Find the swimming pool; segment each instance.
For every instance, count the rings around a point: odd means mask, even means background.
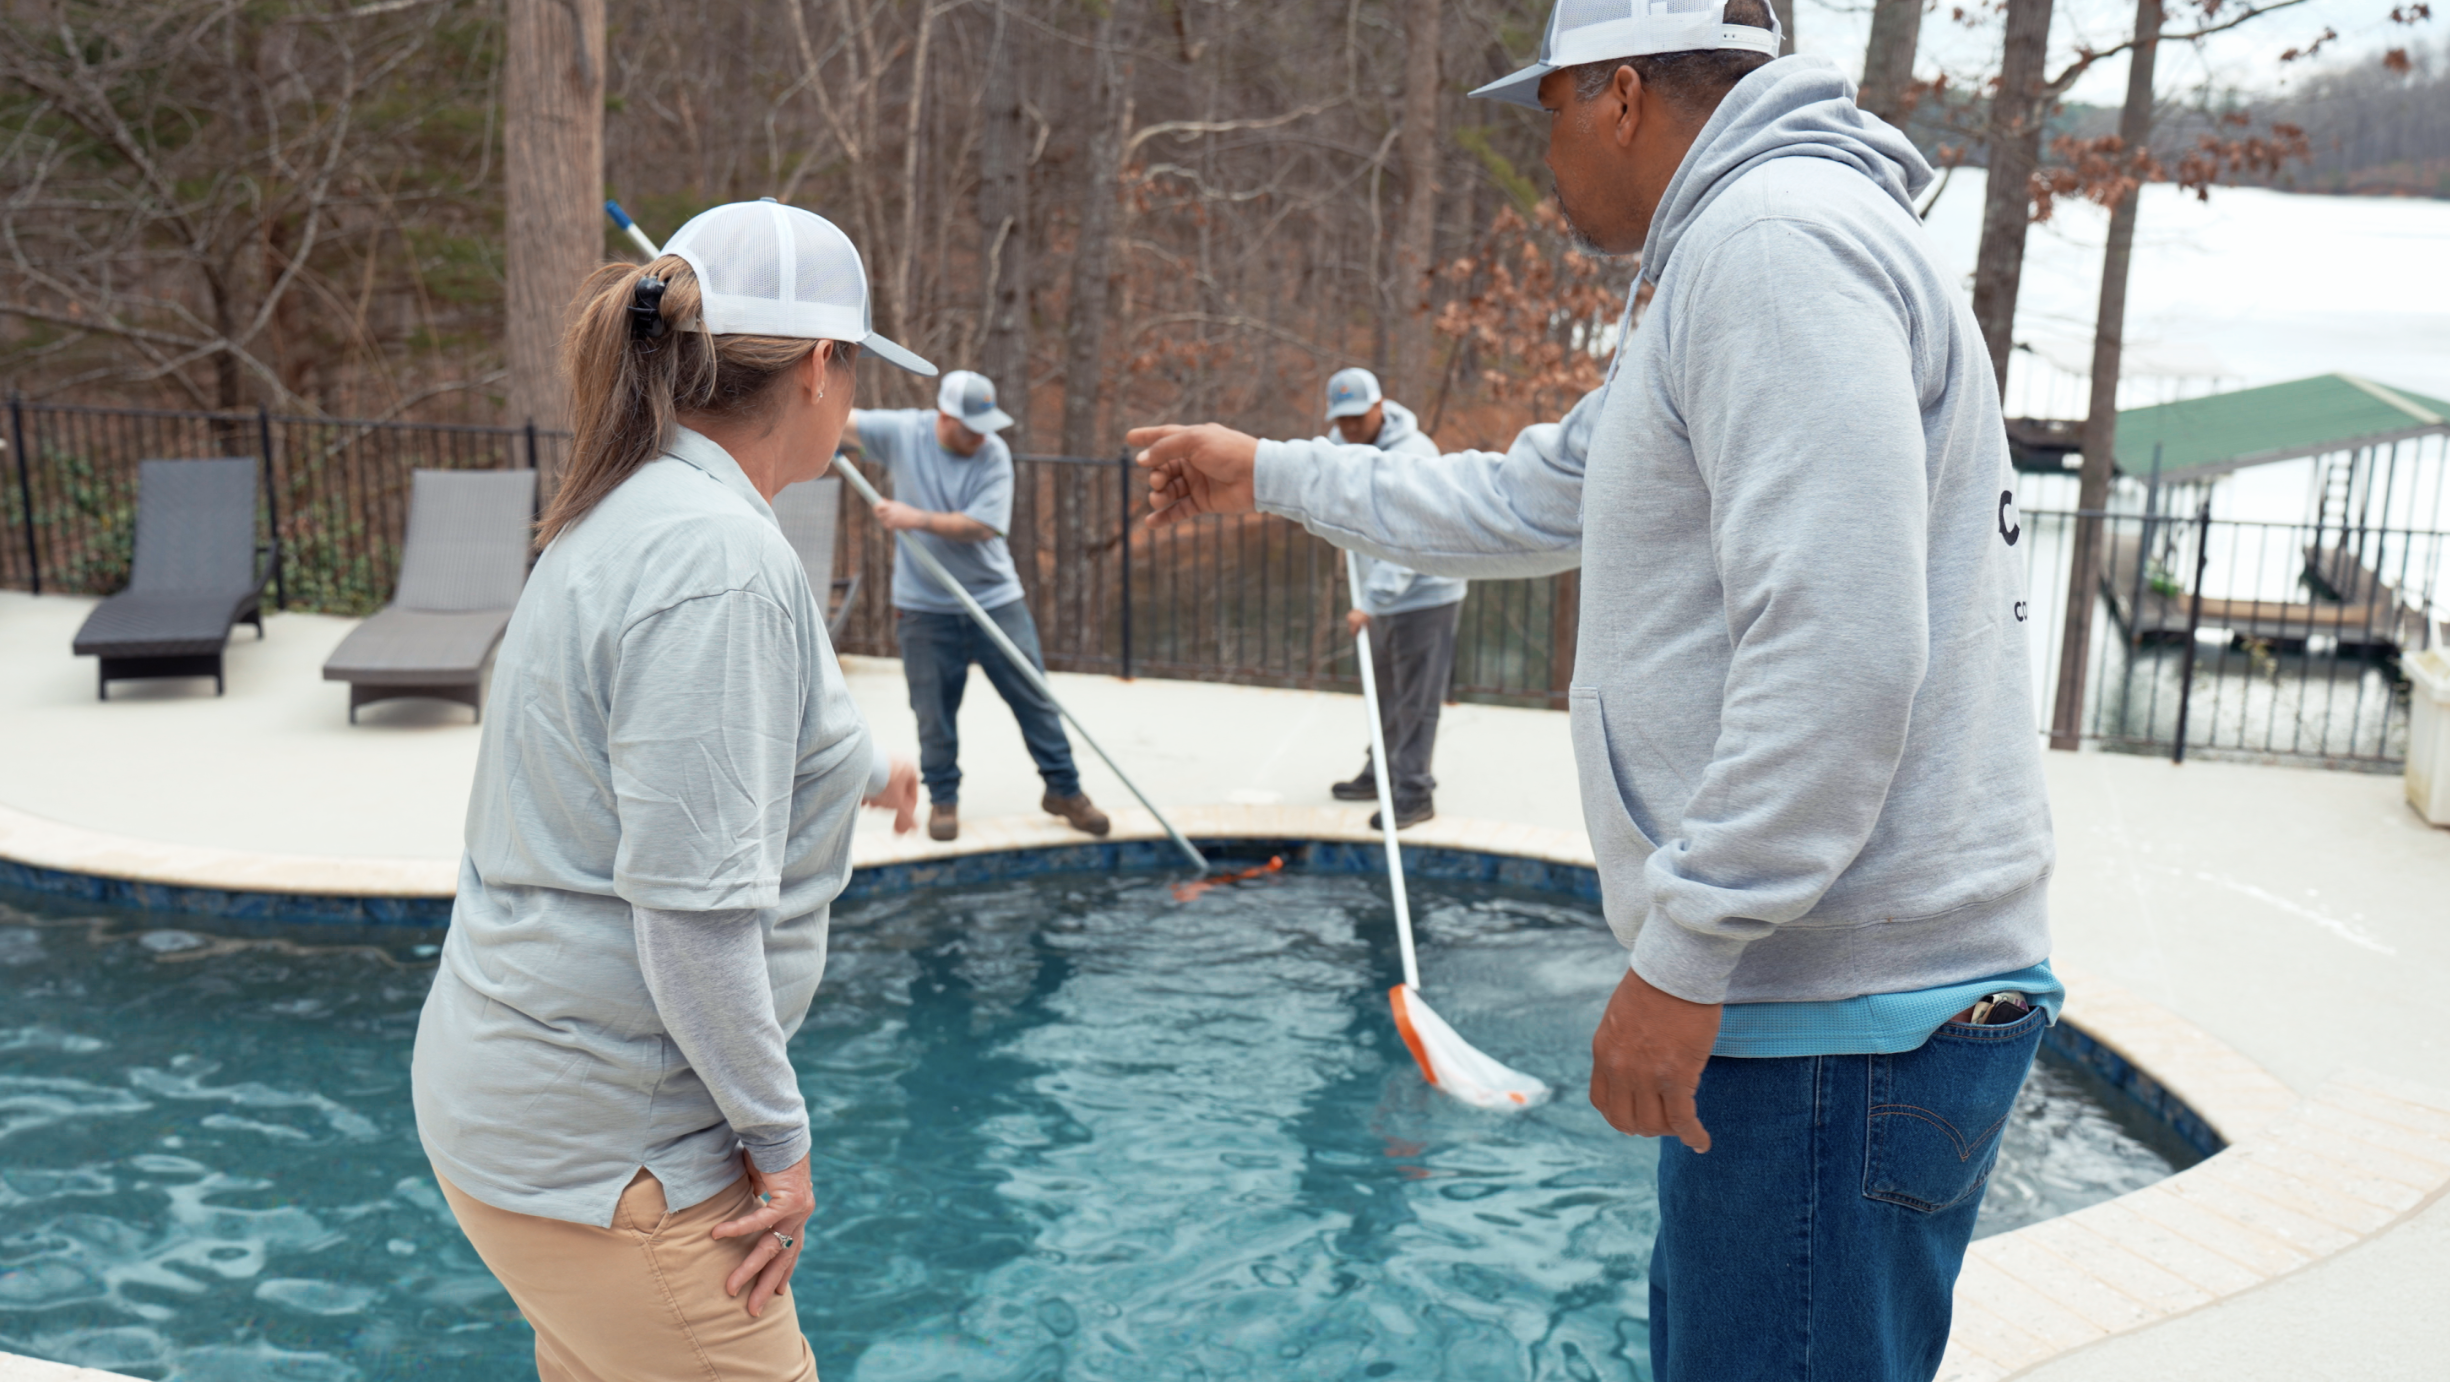
[[[1557,1103],[1511,1118],[1457,1107],[1423,1086],[1385,1018],[1396,962],[1379,881],[1297,871],[1176,900],[1160,875],[1056,874],[865,897],[840,907],[825,989],[792,1051],[817,1122],[818,1212],[793,1295],[828,1380],[1645,1377],[1651,1146],[1614,1135],[1579,1098],[1591,1025],[1623,958],[1588,904],[1480,884],[1416,883],[1427,992],[1475,1043],[1559,1086]],[[439,934],[394,928],[250,927],[85,910],[21,895],[0,917],[0,1348],[183,1382],[531,1377],[527,1330],[450,1223],[414,1141],[408,1108],[407,1054]],[[2192,1155],[2075,1068],[2046,1062],[2020,1105],[1980,1231],[1998,1232],[2150,1183]]]

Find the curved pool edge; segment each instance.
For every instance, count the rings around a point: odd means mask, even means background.
[[[2378,1235],[2450,1189],[2450,1094],[2357,1070],[2341,1072],[2304,1100],[2254,1060],[2162,1007],[2098,976],[2061,966],[2071,997],[2050,1044],[2123,1091],[2207,1157],[2202,1163],[2136,1192],[1973,1244],[1957,1288],[1955,1324],[1939,1376],[1947,1382],[1996,1382],[2105,1338],[2216,1304]],[[0,883],[69,899],[257,921],[439,926],[448,921],[456,861],[272,855],[143,841],[52,822],[0,807]],[[854,841],[851,898],[882,889],[953,885],[1057,871],[1161,871],[1175,865],[1171,845],[1148,812],[1118,811],[1111,835],[1092,840],[1047,817],[1002,817],[964,823],[963,838],[949,843],[863,831]],[[1403,833],[1409,873],[1597,898],[1597,879],[1587,839],[1578,831],[1443,817]],[[1372,873],[1382,865],[1366,807],[1214,806],[1176,809],[1183,833],[1236,861],[1260,862],[1273,850],[1302,850],[1304,868]],[[117,1375],[0,1354],[0,1382],[102,1382]]]

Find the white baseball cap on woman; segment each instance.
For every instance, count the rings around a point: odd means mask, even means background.
[[[908,372],[936,376],[936,366],[872,329],[869,291],[862,258],[848,237],[824,217],[768,199],[715,206],[691,219],[664,244],[663,251],[688,261],[700,284],[704,329],[713,335],[744,334],[851,342]]]

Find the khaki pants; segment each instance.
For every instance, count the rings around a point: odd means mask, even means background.
[[[711,1227],[749,1212],[757,1201],[745,1177],[703,1203],[677,1213],[667,1211],[660,1183],[642,1169],[622,1195],[611,1226],[604,1228],[501,1210],[473,1199],[436,1174],[462,1230],[535,1330],[538,1377],[550,1382],[817,1382],[815,1365],[788,1293],[771,1297],[757,1320],[748,1316],[744,1299],[725,1296],[723,1281],[749,1252],[753,1238],[711,1239]]]

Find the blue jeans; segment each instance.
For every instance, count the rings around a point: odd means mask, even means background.
[[[1049,794],[1066,797],[1080,794],[1080,779],[1054,702],[1031,685],[968,615],[900,610],[896,630],[912,707],[917,719],[921,743],[921,776],[933,803],[957,803],[960,780],[957,716],[973,661],[981,666],[991,684],[1011,709]],[[1035,626],[1024,602],[1016,600],[988,611],[988,615],[1043,674],[1044,663]]]
[[[1711,1152],[1699,1156],[1673,1140],[1662,1142],[1657,1170],[1661,1220],[1649,1274],[1653,1382],[1927,1382],[1938,1370],[1950,1327],[1952,1292],[2011,1107],[2040,1043],[2046,1016],[2038,1010],[2012,1025],[1979,1027],[1947,1023],[1917,1050],[1898,1054],[1710,1059],[1698,1090],[1698,1114],[1713,1136]]]

